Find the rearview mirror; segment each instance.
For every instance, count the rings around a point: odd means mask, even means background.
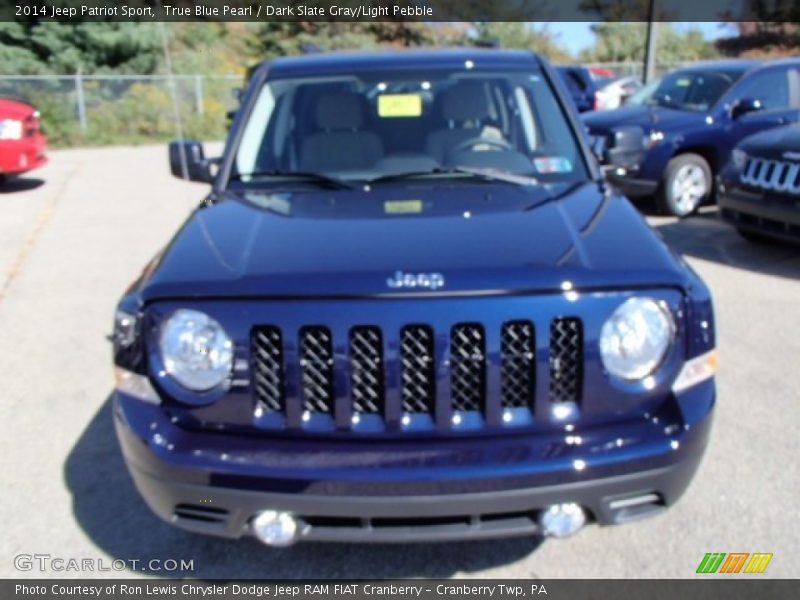
[[[195,140],[182,140],[169,142],[169,158],[171,173],[176,177],[187,180],[210,183],[214,178],[211,171],[212,161],[205,158],[202,143]]]
[[[617,128],[614,132],[614,138],[610,148],[607,151],[608,161],[612,166],[628,170],[637,168],[641,162],[643,158],[647,148],[646,140],[644,132],[640,127],[631,126]]]
[[[755,112],[763,110],[764,106],[761,100],[754,98],[742,98],[733,105],[731,109],[731,118],[735,120],[748,113]]]

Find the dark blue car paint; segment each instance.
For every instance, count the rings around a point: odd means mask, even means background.
[[[707,442],[715,391],[713,379],[675,395],[670,388],[684,360],[714,349],[714,323],[709,290],[688,265],[657,238],[627,200],[606,187],[584,143],[580,142],[590,173],[596,178],[558,200],[548,201],[546,189],[470,180],[396,182],[369,190],[326,191],[296,183],[259,191],[237,189],[229,177],[234,152],[257,89],[266,77],[352,70],[354,61],[387,70],[415,58],[379,56],[290,58],[258,69],[236,116],[213,191],[123,296],[119,308],[142,317],[136,348],[115,353],[116,365],[148,375],[163,401],[157,407],[117,391],[114,420],[126,460],[148,503],[167,520],[183,486],[202,486],[212,498],[215,490],[269,491],[286,495],[268,500],[290,506],[293,498],[401,496],[436,513],[431,496],[494,492],[531,489],[528,510],[540,485],[569,501],[573,484],[591,496],[592,485],[633,476],[617,493],[640,491],[634,478],[648,475],[667,506],[684,491]],[[432,324],[436,333],[436,370],[441,399],[446,396],[449,329],[455,322],[485,322],[488,348],[496,348],[500,323],[521,317],[536,321],[536,404],[516,410],[504,421],[496,403],[453,424],[448,403],[437,400],[435,417],[400,422],[397,379],[388,378],[386,419],[366,419],[354,426],[348,417],[346,333],[351,326],[374,322],[389,330],[419,321]],[[180,307],[204,310],[220,322],[233,339],[235,356],[249,363],[249,331],[254,324],[277,323],[291,331],[313,322],[333,331],[337,405],[336,418],[321,413],[303,421],[298,413],[259,415],[254,413],[252,388],[246,376],[205,394],[190,394],[165,374],[157,348],[158,327],[171,312]],[[641,292],[667,303],[676,319],[675,342],[662,366],[647,383],[615,380],[602,369],[597,341],[602,323],[624,299]],[[547,400],[548,324],[553,317],[579,315],[585,327],[584,398],[570,422],[553,417]],[[438,291],[392,291],[385,282],[396,270],[442,272],[446,286]],[[492,52],[477,64],[524,69],[538,59],[527,53]],[[415,215],[384,214],[385,200],[421,199],[423,212]],[[497,355],[488,357],[487,397],[498,396],[499,374]],[[475,56],[470,50],[425,55],[445,65]],[[598,497],[585,500],[599,523],[615,522]],[[241,504],[230,530],[206,532],[238,536],[246,519]],[[346,504],[314,504],[321,515],[348,511]],[[269,209],[269,194],[280,194],[291,211]],[[297,363],[297,343],[287,339],[287,367]],[[398,347],[386,348],[387,373],[398,361]],[[287,397],[297,396],[296,373],[288,372]],[[564,109],[573,127],[578,127],[570,109]]]
[[[581,113],[594,110],[597,90],[596,86],[588,69],[584,67],[576,65],[571,65],[567,66],[558,66],[554,68],[566,89],[568,97],[571,99],[576,110]],[[581,83],[579,85],[574,79],[579,79]]]
[[[735,119],[731,115],[731,109],[737,101],[743,99],[740,91],[752,76],[771,70],[784,70],[791,67],[800,68],[800,60],[789,59],[766,64],[754,61],[729,61],[691,67],[687,71],[713,69],[715,64],[744,73],[709,111],[689,111],[660,106],[640,105],[582,115],[582,119],[592,136],[605,136],[622,126],[640,126],[648,136],[651,132],[661,132],[665,137],[645,153],[638,168],[615,180],[622,190],[629,195],[654,192],[661,181],[668,162],[676,155],[688,152],[700,154],[706,159],[713,173],[717,173],[728,161],[732,150],[742,139],[754,133],[786,123],[800,121],[800,97],[790,108],[752,112]]]
[[[743,170],[730,161],[719,175],[719,205],[721,218],[730,223],[746,235],[750,233],[764,237],[796,243],[800,242],[800,205],[797,187],[800,183],[800,179],[790,170],[780,177],[788,187],[779,190],[749,181],[742,181]],[[794,124],[774,128],[745,138],[737,147],[749,159],[762,159],[774,161],[776,165],[789,165],[796,164],[800,155],[800,126]]]

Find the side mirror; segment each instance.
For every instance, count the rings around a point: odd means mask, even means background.
[[[731,118],[735,120],[746,114],[763,110],[764,106],[762,101],[756,98],[743,98],[734,103],[731,109]]]
[[[202,143],[195,140],[181,140],[169,142],[169,158],[171,173],[177,178],[209,183],[214,179],[211,170],[212,161],[205,158]]]
[[[226,112],[226,125],[228,129],[230,129],[237,113],[238,112],[235,108],[234,110],[230,110]]]
[[[607,151],[608,161],[610,165],[627,170],[635,170],[641,163],[647,148],[647,142],[644,131],[640,127],[632,126],[618,127],[614,132],[613,140],[610,147]]]

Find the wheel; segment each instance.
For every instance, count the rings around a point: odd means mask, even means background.
[[[759,233],[743,228],[736,227],[736,229],[740,236],[749,242],[759,244],[763,244],[768,243],[772,241],[769,237]]]
[[[660,206],[666,213],[682,218],[690,215],[710,196],[713,186],[713,182],[711,170],[707,162],[702,156],[690,153],[685,153],[672,158],[667,165],[658,198]]]

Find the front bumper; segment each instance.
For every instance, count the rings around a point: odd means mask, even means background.
[[[650,196],[656,193],[659,185],[659,181],[631,177],[628,172],[621,173],[618,169],[612,166],[604,167],[608,181],[622,192],[627,198],[636,198]]]
[[[800,196],[794,196],[761,191],[753,191],[734,185],[723,185],[718,202],[722,218],[738,228],[793,242],[800,242]]]
[[[553,503],[574,502],[581,504],[598,524],[622,523],[659,512],[682,496],[696,470],[708,440],[715,394],[713,381],[707,381],[667,401],[662,411],[631,422],[561,432],[415,441],[331,440],[232,435],[226,432],[190,431],[177,427],[160,407],[117,393],[114,402],[116,430],[128,468],[140,493],[153,511],[164,520],[191,531],[234,538],[249,534],[249,522],[255,514],[266,509],[290,511],[302,520],[303,539],[315,541],[434,541],[538,534],[537,512]],[[633,498],[649,498],[648,502],[631,504]]]

